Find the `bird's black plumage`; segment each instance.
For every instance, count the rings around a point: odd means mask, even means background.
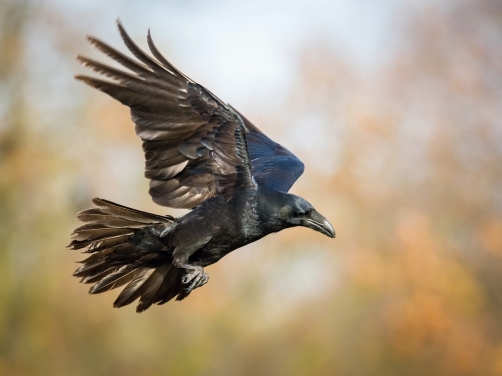
[[[150,179],[150,194],[157,204],[170,207],[193,209],[182,217],[159,216],[135,210],[101,199],[93,199],[97,207],[80,212],[77,218],[86,223],[74,231],[70,247],[91,254],[74,274],[86,283],[93,283],[90,293],[98,293],[126,285],[115,302],[117,308],[139,299],[138,312],[143,311],[153,304],[162,304],[174,298],[181,301],[194,289],[208,282],[208,277],[202,268],[217,261],[230,252],[274,232],[293,226],[306,226],[334,238],[334,229],[308,202],[287,192],[303,172],[304,165],[294,154],[269,138],[237,111],[179,71],[160,54],[148,33],[148,45],[155,59],[140,51],[118,22],[119,30],[127,47],[140,62],[133,60],[95,38],[88,38],[93,45],[132,72],[125,72],[84,57],[78,57],[82,64],[111,79],[105,80],[80,75],[76,78],[108,94],[129,107],[136,132],[142,140],[145,154],[145,176]]]

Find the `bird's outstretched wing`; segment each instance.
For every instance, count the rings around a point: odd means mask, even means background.
[[[246,127],[246,135],[248,148],[253,172],[253,176],[257,184],[277,191],[288,192],[291,187],[302,174],[304,170],[304,165],[292,152],[269,138],[240,113],[234,109],[240,116],[243,120]]]
[[[148,32],[148,45],[155,59],[144,53],[129,37],[118,21],[119,31],[127,47],[140,62],[131,59],[104,43],[92,37],[87,38],[96,48],[118,62],[133,73],[122,71],[84,57],[78,56],[83,65],[111,79],[110,81],[79,75],[76,78],[108,94],[122,103],[129,106],[136,133],[142,139],[146,162],[144,175],[151,180],[149,193],[157,204],[177,208],[193,208],[212,196],[223,194],[229,197],[240,187],[254,187],[252,172],[246,141],[246,129],[243,121],[237,113],[202,86],[196,83],[179,71],[160,54]]]

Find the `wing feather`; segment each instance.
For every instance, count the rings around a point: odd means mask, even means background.
[[[240,113],[234,109],[244,122],[247,132],[247,145],[253,172],[253,176],[257,184],[275,190],[283,192],[288,192],[291,187],[302,174],[304,170],[304,164],[290,151],[281,145],[275,142],[268,137]]]
[[[122,71],[85,57],[79,56],[78,60],[85,66],[97,73],[109,78],[111,81],[80,75],[75,77],[91,86],[108,94],[122,103],[130,107],[136,133],[142,139],[145,156],[145,176],[150,179],[150,193],[154,201],[160,205],[179,208],[191,208],[216,195],[224,195],[231,197],[235,189],[242,186],[253,188],[252,169],[247,148],[245,124],[237,113],[208,90],[188,78],[163,57],[154,44],[149,31],[147,38],[149,48],[154,57],[150,57],[135,44],[118,21],[118,28],[125,45],[138,61],[132,59],[96,38],[88,37],[91,44],[133,73]]]

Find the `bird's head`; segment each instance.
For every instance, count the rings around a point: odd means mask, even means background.
[[[316,211],[311,204],[301,197],[289,194],[284,197],[285,201],[279,212],[280,219],[285,222],[291,227],[296,226],[302,226],[310,228],[332,238],[336,235],[333,227],[328,220]]]

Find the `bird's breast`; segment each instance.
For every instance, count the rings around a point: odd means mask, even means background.
[[[248,195],[243,195],[234,200],[231,200],[220,206],[215,214],[212,218],[212,223],[213,233],[210,241],[208,242],[194,254],[193,261],[202,266],[205,266],[216,262],[227,254],[239,248],[257,240],[264,236],[260,230],[260,223],[258,209],[253,193]]]

